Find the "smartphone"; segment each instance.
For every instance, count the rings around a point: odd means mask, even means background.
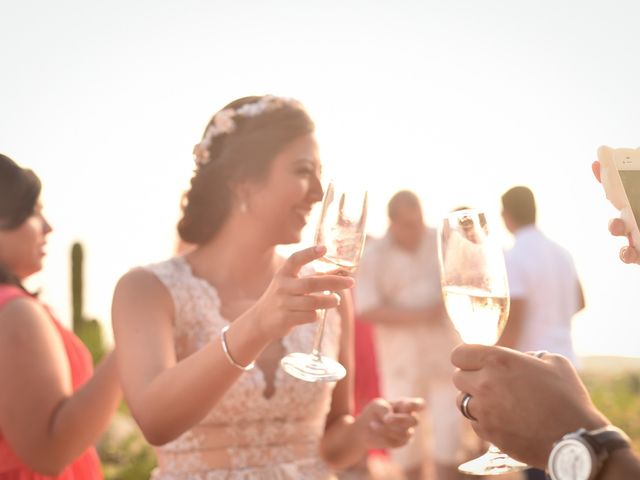
[[[640,223],[640,149],[620,148],[615,149],[602,145],[598,150],[598,157],[601,167],[601,180],[607,198],[621,213],[621,217],[632,237],[632,243],[636,248],[640,248],[640,231],[638,227]]]

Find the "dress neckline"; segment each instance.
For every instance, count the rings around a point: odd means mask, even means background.
[[[184,254],[174,257],[182,267],[191,280],[198,284],[212,297],[216,310],[216,315],[224,324],[229,325],[233,322],[226,318],[221,311],[221,300],[217,288],[205,279],[196,275]],[[282,389],[282,375],[284,372],[279,363],[276,365],[272,388],[273,393],[269,396],[264,395],[269,386],[265,372],[256,362],[253,372],[257,372],[254,378],[259,379],[261,386],[261,398],[266,401],[270,401],[276,397]],[[291,333],[281,338],[281,344],[286,354],[291,353],[290,337]]]
[[[202,286],[204,290],[208,292],[213,299],[216,310],[217,316],[227,324],[233,323],[223,316],[220,310],[221,304],[221,300],[217,288],[204,278],[200,277],[195,274],[191,265],[184,254],[176,257],[175,258],[190,278],[195,282]]]

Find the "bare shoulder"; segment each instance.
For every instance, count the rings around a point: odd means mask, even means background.
[[[141,299],[147,296],[168,295],[168,291],[162,282],[154,273],[147,269],[141,267],[137,267],[124,274],[119,280],[116,286],[115,293],[116,296],[127,297],[133,295]]]
[[[24,296],[15,298],[6,303],[0,310],[0,336],[5,342],[10,343],[23,339],[33,338],[35,336],[40,336],[45,332],[52,330],[49,316],[45,309],[36,299]]]
[[[10,370],[0,369],[0,376],[7,374],[15,377],[15,371],[11,372],[16,366],[25,362],[33,362],[37,359],[55,359],[64,349],[61,338],[45,308],[35,299],[27,297],[19,297],[10,301],[0,309],[0,364]]]
[[[116,286],[113,301],[113,321],[116,322],[120,316],[116,314],[124,310],[131,312],[138,311],[142,309],[149,311],[173,312],[173,301],[166,287],[162,282],[153,272],[141,267],[138,267],[131,270],[121,277]]]

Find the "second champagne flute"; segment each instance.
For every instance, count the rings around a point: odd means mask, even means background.
[[[509,314],[509,296],[508,283],[503,253],[499,242],[489,228],[485,213],[475,209],[467,209],[449,213],[441,223],[438,238],[438,251],[441,270],[441,280],[444,299],[447,311],[453,323],[465,343],[473,343],[489,345],[495,344],[503,330]],[[513,459],[492,445],[485,454],[457,467],[461,472],[471,475],[496,475],[523,470],[527,465]]]
[[[334,273],[343,272],[347,274],[353,273],[357,267],[362,253],[365,237],[365,228],[367,213],[367,191],[354,189],[338,189],[333,181],[326,190],[316,231],[315,245],[324,245],[327,249],[325,255],[314,263],[315,270],[321,273]],[[346,370],[339,362],[322,354],[322,343],[327,315],[327,309],[321,311],[312,353],[291,353],[281,359],[281,366],[287,373],[299,379],[311,382],[328,382],[340,380],[346,375]]]

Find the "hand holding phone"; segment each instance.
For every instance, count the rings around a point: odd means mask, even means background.
[[[620,215],[625,225],[627,233],[631,234],[631,244],[640,250],[640,231],[638,227],[640,220],[640,149],[620,148],[616,149],[606,146],[601,146],[598,150],[598,157],[600,164],[600,177],[607,199],[620,211]]]

